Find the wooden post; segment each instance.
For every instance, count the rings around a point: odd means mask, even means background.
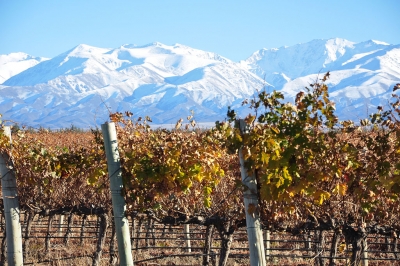
[[[20,220],[20,213],[18,196],[16,183],[16,179],[12,164],[11,159],[5,152],[0,155],[0,174],[2,190],[5,219],[6,221],[7,255],[8,265],[18,266],[23,265],[22,234]],[[11,140],[11,128],[5,125],[2,129],[4,135],[6,135]]]
[[[113,210],[117,239],[118,249],[120,260],[120,265],[123,266],[133,265],[133,260],[131,248],[131,242],[129,228],[129,222],[125,214],[126,207],[124,199],[122,195],[123,182],[122,181],[122,174],[119,153],[118,148],[116,128],[114,123],[106,123],[101,125],[107,159],[109,177],[110,179],[110,187],[112,199]]]
[[[265,266],[266,264],[265,253],[261,225],[258,208],[258,203],[257,182],[254,174],[249,175],[248,172],[244,165],[245,161],[243,156],[242,147],[239,150],[240,169],[241,171],[242,183],[248,188],[243,193],[244,197],[244,201],[246,216],[246,223],[248,236],[250,256],[250,266]],[[239,123],[239,127],[242,134],[247,134],[247,126],[244,120],[240,118]],[[250,214],[249,209],[252,210]]]
[[[186,250],[186,252],[190,253],[191,252],[191,248],[190,233],[190,228],[189,224],[184,224],[184,235]]]

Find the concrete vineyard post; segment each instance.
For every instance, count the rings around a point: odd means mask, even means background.
[[[60,237],[62,236],[63,226],[64,220],[64,216],[65,215],[61,214],[59,216],[58,232],[58,236]]]
[[[240,169],[241,171],[242,182],[248,189],[243,192],[244,197],[244,201],[246,216],[246,222],[249,245],[250,257],[250,266],[265,266],[266,264],[265,252],[262,233],[261,226],[260,218],[258,208],[258,203],[257,182],[254,174],[249,175],[248,171],[245,167],[245,162],[242,151],[242,146],[239,150]],[[239,123],[239,127],[242,134],[247,134],[247,126],[244,120],[240,118]],[[251,214],[249,209],[252,209]]]
[[[120,260],[120,265],[123,266],[133,265],[133,261],[131,247],[131,242],[129,228],[129,222],[125,214],[126,207],[124,199],[122,195],[123,182],[122,181],[122,174],[117,139],[117,135],[114,123],[106,123],[101,125],[107,159],[108,170],[110,181],[110,188],[111,192],[115,227],[117,238],[118,249]]]
[[[21,231],[19,203],[17,190],[16,179],[12,164],[10,166],[10,159],[8,155],[4,153],[5,154],[0,154],[0,174],[4,209],[6,225],[7,256],[8,265],[17,266],[23,266],[22,234]],[[9,137],[11,143],[11,129],[7,126],[2,129],[5,135]]]
[[[367,252],[368,248],[367,240],[366,238],[363,242],[363,249],[361,257],[362,255],[362,266],[368,266],[369,262],[368,264],[368,250]]]
[[[184,224],[184,235],[186,250],[189,254],[191,252],[191,248],[190,233],[190,228],[189,224]]]
[[[266,260],[270,260],[271,259],[270,256],[270,230],[266,230],[265,233],[265,240],[266,248],[265,246],[266,252]]]

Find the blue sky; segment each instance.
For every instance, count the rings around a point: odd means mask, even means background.
[[[24,52],[36,56],[53,57],[70,49],[81,43],[104,48],[115,48],[125,44],[143,45],[157,41],[169,45],[179,43],[203,50],[215,52],[234,61],[245,59],[258,49],[265,48],[273,48],[307,42],[314,39],[343,38],[356,42],[372,39],[383,41],[393,44],[400,44],[400,24],[398,18],[400,7],[400,0],[247,0],[129,0],[63,0],[0,0],[0,54],[7,54],[13,52]]]

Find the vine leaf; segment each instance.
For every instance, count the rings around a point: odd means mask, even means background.
[[[255,213],[257,208],[255,204],[251,203],[248,205],[248,211],[247,209],[248,214],[252,216],[253,218],[255,217]]]

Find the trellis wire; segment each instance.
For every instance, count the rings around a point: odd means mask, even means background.
[[[171,231],[166,232],[167,226],[151,222],[147,219],[143,219],[141,227],[136,226],[137,231],[130,240],[138,244],[132,246],[132,251],[136,252],[140,250],[168,250],[174,252],[178,251],[180,253],[173,253],[163,256],[155,256],[151,258],[147,258],[146,261],[157,260],[168,257],[185,257],[192,256],[196,258],[207,255],[203,253],[206,230],[205,226],[193,226],[189,232],[191,243],[191,253],[187,253],[184,243],[186,234],[183,230],[183,226],[170,226]],[[348,260],[349,256],[350,250],[345,250],[338,256],[329,256],[330,246],[330,240],[333,236],[333,232],[327,232],[326,240],[326,244],[316,250],[316,246],[319,245],[318,234],[313,230],[302,235],[296,236],[284,233],[270,232],[270,239],[263,241],[269,243],[268,258],[283,258],[300,259],[305,261],[315,259],[326,260],[330,259],[341,260]],[[368,261],[398,261],[399,254],[397,247],[397,241],[386,240],[384,236],[368,236]],[[43,240],[48,241],[49,249],[53,242],[58,240],[62,241],[65,236],[58,236],[58,230],[60,226],[60,220],[48,217],[44,219],[39,219],[37,215],[31,225],[31,234],[28,238],[24,235],[24,240]],[[83,216],[75,215],[74,222],[69,225],[70,233],[69,239],[75,243],[80,243],[86,241],[97,242],[99,233],[99,224],[96,215],[88,216],[84,228],[82,225]],[[232,247],[232,251],[229,257],[239,257],[248,258],[246,234],[244,230],[238,230],[234,235],[234,241],[237,245]],[[220,249],[217,245],[219,238],[216,233],[212,240],[211,250],[213,251],[212,256],[217,256]],[[24,223],[22,227],[24,234],[29,227],[25,223],[30,220],[26,218],[30,213],[25,213],[21,220]],[[105,241],[109,244],[112,230],[110,225]],[[103,246],[102,255],[110,256],[110,252],[105,251],[108,247]],[[4,241],[4,230],[0,231],[0,242]],[[71,257],[63,258],[54,258],[54,261],[58,260],[71,259]],[[0,214],[0,229],[3,222],[3,215]],[[82,256],[76,255],[76,258],[87,257],[93,257],[88,255]],[[163,246],[162,242],[170,242],[169,246]],[[172,242],[182,243],[178,245],[171,245]],[[27,265],[35,262],[30,261],[26,261]],[[139,258],[135,262],[144,261]],[[310,232],[312,237],[307,237]],[[292,254],[297,251],[299,254]]]

